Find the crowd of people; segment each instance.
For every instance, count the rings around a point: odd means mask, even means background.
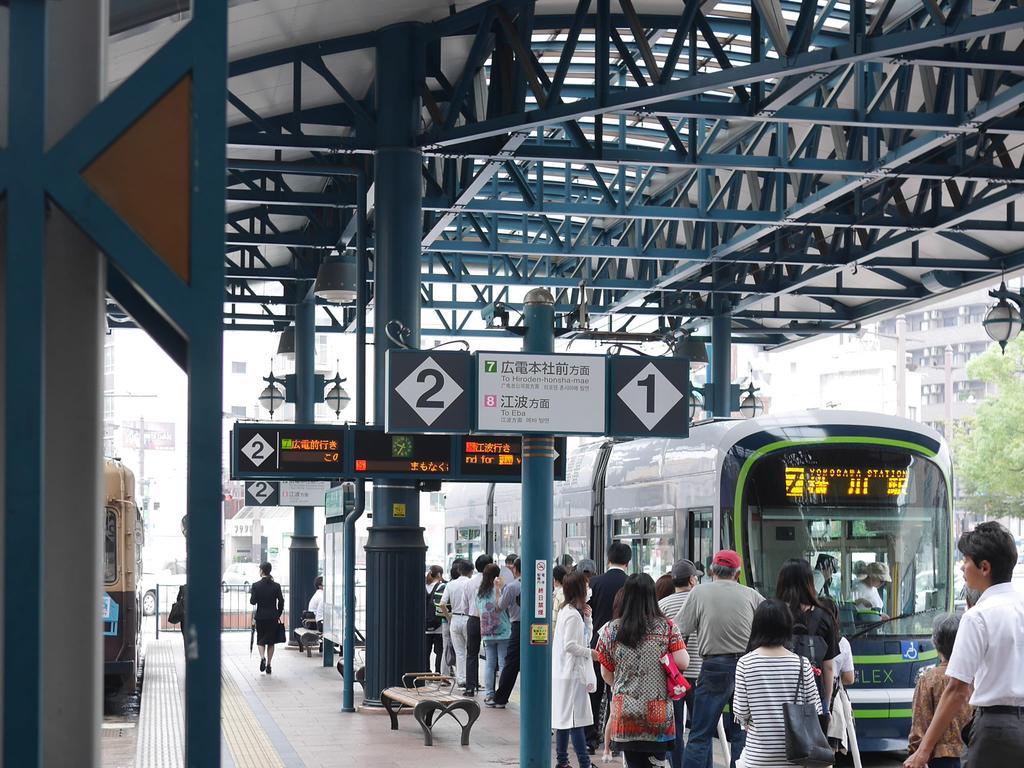
[[[592,755],[621,760],[626,767],[712,768],[714,736],[724,731],[730,747],[731,765],[740,768],[788,768],[793,765],[794,705],[815,721],[810,737],[818,762],[848,748],[854,713],[845,689],[856,681],[851,645],[842,634],[839,607],[828,595],[836,563],[829,555],[814,564],[796,557],[782,563],[771,598],[740,583],[743,564],[737,551],[721,550],[711,558],[706,575],[701,565],[682,558],[656,582],[648,573],[628,573],[632,552],[627,544],[615,543],[608,549],[606,570],[598,576],[595,562],[583,558],[571,570],[559,565],[552,570],[552,720],[557,768],[568,767],[570,744],[580,768],[590,768]],[[1024,754],[1024,596],[1009,584],[1018,555],[1012,535],[997,523],[984,523],[959,538],[970,608],[962,617],[943,613],[935,619],[932,640],[941,662],[918,677],[905,768],[976,768],[999,765],[1006,756]],[[438,565],[426,575],[427,651],[436,671],[453,676],[467,697],[478,692],[481,646],[484,654],[484,706],[505,708],[519,672],[521,562],[511,554],[502,567],[483,554],[472,563],[457,559],[446,582]],[[871,563],[861,570],[857,599],[883,616],[879,588],[890,580],[885,563]]]

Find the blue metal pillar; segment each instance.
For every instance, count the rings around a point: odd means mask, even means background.
[[[24,643],[22,627],[42,625],[43,521],[43,457],[45,372],[44,239],[45,215],[43,152],[47,61],[46,8],[43,0],[11,0],[8,73],[19,73],[9,79],[8,123],[9,135],[7,152],[10,180],[7,193],[4,293],[4,532],[3,765],[41,766],[42,674],[40,642]]]
[[[354,712],[355,656],[355,594],[356,522],[363,515],[365,508],[365,481],[359,480],[356,484],[355,509],[345,518],[344,549],[345,582],[343,601],[344,608],[343,665],[344,673],[342,712]],[[366,417],[366,315],[368,299],[367,280],[367,246],[366,229],[367,225],[366,178],[363,173],[356,177],[357,254],[356,349],[356,424],[363,427]]]
[[[384,422],[385,382],[384,373],[387,350],[395,347],[384,332],[389,322],[396,320],[409,329],[408,344],[418,346],[420,335],[420,268],[422,228],[422,157],[414,141],[421,115],[417,84],[422,81],[420,42],[415,24],[400,24],[381,30],[376,51],[377,147],[374,158],[376,243],[374,268],[375,296],[374,347],[375,377],[374,415],[377,425]],[[424,622],[424,602],[421,589],[413,589],[424,582],[426,548],[419,518],[419,491],[414,483],[374,482],[373,522],[367,542],[367,658],[365,699],[368,704],[379,704],[381,690],[401,683],[401,674],[425,667],[425,648],[421,628]]]
[[[192,156],[190,214],[191,280],[188,311],[194,319],[188,342],[189,406],[187,502],[188,506],[187,555],[188,600],[186,607],[186,768],[220,768],[221,721],[221,549],[222,459],[223,352],[224,236],[226,153],[227,5],[201,1],[192,5],[193,46],[191,116]]]
[[[713,417],[728,417],[731,413],[731,318],[728,297],[716,293],[713,297],[713,314],[711,324],[711,379],[709,383],[713,390]]]
[[[538,704],[521,707],[520,728],[520,765],[526,768],[548,768],[551,764],[551,655],[549,642],[550,612],[550,594],[545,597],[543,615],[538,615],[536,592],[538,572],[547,582],[545,590],[549,594],[552,586],[549,573],[553,556],[553,484],[554,444],[552,435],[524,435],[522,473],[522,619],[520,628],[521,700]],[[523,350],[532,353],[552,353],[554,340],[554,298],[547,289],[540,288],[529,291],[524,300],[524,322],[526,329]],[[535,640],[534,632],[539,632],[544,643]]]
[[[289,551],[289,570],[288,635],[291,642],[291,628],[299,625],[301,614],[306,608],[313,591],[313,583],[317,574],[318,550],[314,528],[314,508],[309,506],[295,506],[293,516],[293,529]],[[310,290],[303,301],[295,305],[295,327],[296,423],[313,423],[315,419],[315,299]]]

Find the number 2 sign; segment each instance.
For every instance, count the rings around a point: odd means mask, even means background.
[[[458,434],[468,432],[470,428],[470,357],[468,353],[424,350],[389,350],[387,358],[387,397],[385,407],[385,427],[387,432]]]

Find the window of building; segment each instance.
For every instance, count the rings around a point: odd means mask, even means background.
[[[247,410],[245,406],[231,406],[231,413],[232,417],[237,418],[246,418],[247,414]]]
[[[231,374],[246,374],[246,362],[242,361],[233,361],[231,364]]]

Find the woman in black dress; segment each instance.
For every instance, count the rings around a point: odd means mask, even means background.
[[[254,618],[257,636],[257,644],[261,658],[260,671],[272,674],[271,664],[274,653],[275,643],[283,641],[279,639],[281,620],[284,608],[284,602],[281,587],[270,575],[272,567],[268,561],[260,564],[261,579],[251,586],[250,604],[255,605]]]

